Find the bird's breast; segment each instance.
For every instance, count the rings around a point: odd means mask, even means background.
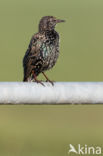
[[[41,57],[43,58],[44,66],[44,67],[48,67],[46,68],[48,69],[52,68],[55,64],[59,55],[59,39],[57,40],[52,44],[49,42],[47,42],[43,43],[43,44],[41,48]]]
[[[49,42],[48,39],[46,43],[45,41],[42,45],[41,49],[42,57],[45,59],[49,57],[53,57],[51,56],[54,55],[59,51],[59,40],[54,41],[52,44],[50,40]]]

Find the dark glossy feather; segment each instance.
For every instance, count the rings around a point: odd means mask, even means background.
[[[45,34],[39,34],[39,33],[33,36],[31,40],[28,48],[23,60],[24,74],[24,81],[28,81],[27,80],[30,76],[32,79],[32,70],[34,70],[36,76],[38,76],[38,74],[53,67],[55,64],[58,57],[59,51],[59,36],[56,31],[52,31],[51,33],[46,32]]]
[[[39,25],[39,32],[33,36],[31,40],[27,50],[23,59],[24,74],[24,78],[23,81],[27,81],[35,79],[37,82],[36,75],[37,77],[40,73],[50,69],[54,66],[56,62],[59,55],[59,35],[54,29],[57,22],[57,21],[60,22],[60,21],[60,20],[56,20],[56,18],[52,16],[46,16],[42,18]],[[63,20],[62,19],[61,22],[63,22]]]

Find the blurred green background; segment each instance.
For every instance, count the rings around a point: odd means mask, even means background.
[[[60,50],[60,57],[55,67],[47,73],[50,78],[56,81],[103,81],[103,74],[102,70],[103,64],[103,0],[50,0],[0,0],[0,81],[22,81],[23,77],[22,59],[27,48],[32,35],[38,31],[38,23],[41,17],[47,15],[52,15],[66,20],[66,23],[58,24],[56,29],[60,34],[61,39]],[[78,105],[62,106],[22,106],[0,106],[0,156],[58,156],[67,156],[68,152],[69,144],[77,145],[79,142],[82,146],[83,144],[98,146],[103,146],[103,106],[99,105],[87,106]]]

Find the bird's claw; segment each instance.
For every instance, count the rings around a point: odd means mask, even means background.
[[[43,86],[45,87],[45,85],[41,82],[43,81],[37,80],[35,82],[39,83]]]
[[[50,80],[46,80],[46,82],[48,82],[52,84],[52,86],[54,86],[54,82]]]

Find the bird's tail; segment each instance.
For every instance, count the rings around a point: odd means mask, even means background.
[[[26,77],[24,77],[23,79],[23,83],[24,82],[28,81]]]
[[[24,76],[23,81],[24,82],[31,82],[35,80],[31,77],[32,76],[26,77]]]

